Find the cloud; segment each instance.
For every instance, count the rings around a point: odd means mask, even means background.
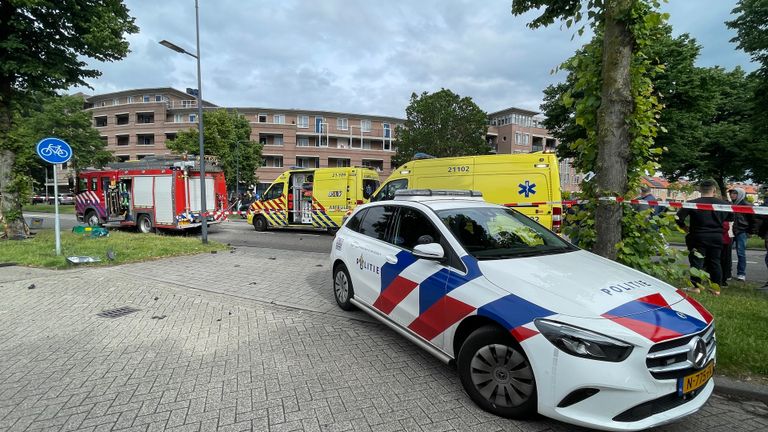
[[[463,96],[471,96],[482,109],[491,112],[514,106],[537,111],[545,86],[563,79],[562,75],[552,75],[550,71],[571,55],[587,38],[572,38],[574,31],[556,26],[534,30],[525,27],[535,14],[513,17],[510,12],[511,0],[427,0],[416,2],[397,0],[382,2],[327,0],[320,1],[280,0],[200,0],[201,54],[204,98],[222,106],[291,108],[402,116],[411,94],[447,88]],[[90,82],[97,94],[133,88],[172,86],[181,89],[196,87],[195,59],[175,53],[157,43],[165,38],[194,53],[195,49],[194,7],[191,0],[166,0],[162,2],[126,1],[141,30],[129,38],[132,52],[121,62],[93,65],[103,71],[103,76]],[[680,30],[689,32],[703,44],[702,63],[728,65],[745,64],[727,43],[730,36],[722,23],[731,6],[703,8],[694,0],[669,4],[673,25],[680,15]],[[736,0],[718,0],[728,4]]]

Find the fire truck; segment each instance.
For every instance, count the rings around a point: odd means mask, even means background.
[[[198,227],[202,224],[202,217],[206,217],[208,224],[214,224],[226,219],[227,201],[226,183],[223,171],[213,160],[206,162],[206,213],[201,215],[201,205],[199,161],[164,158],[155,158],[135,161],[113,163],[99,170],[85,170],[78,175],[78,187],[75,201],[77,220],[91,226],[124,227],[136,227],[140,232],[149,233],[157,228],[183,230]]]

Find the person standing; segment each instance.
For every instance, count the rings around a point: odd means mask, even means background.
[[[754,215],[745,213],[734,213],[733,231],[734,237],[734,243],[737,255],[737,264],[736,279],[742,281],[746,281],[746,246],[748,237],[754,227]],[[734,205],[747,206],[752,206],[752,204],[746,200],[746,194],[743,188],[734,188],[729,191],[729,198]]]
[[[656,205],[644,204],[637,204],[635,207],[638,212],[644,211],[652,208],[651,216],[657,216],[664,212],[664,207]],[[637,198],[638,200],[649,201],[658,201],[656,197],[651,193],[650,187],[646,185],[642,185],[640,188],[640,194]]]
[[[764,259],[766,267],[768,269],[768,215],[759,215],[755,220],[756,223],[759,223],[759,227],[757,231],[758,236],[763,239],[766,252]],[[761,207],[768,207],[768,186],[763,186],[762,193],[762,197],[763,201]],[[768,291],[768,281],[766,281],[764,285],[759,289],[762,291]]]
[[[731,215],[721,212],[681,208],[676,215],[676,224],[686,232],[686,245],[689,251],[689,262],[692,268],[708,271],[711,282],[721,285],[722,281],[721,257],[723,245],[723,223],[732,219]],[[701,197],[690,201],[691,203],[718,204],[728,205],[726,201],[715,197],[717,186],[714,180],[703,180],[700,185]],[[690,280],[696,285],[700,284],[701,280],[693,275]],[[685,222],[689,219],[688,226]]]

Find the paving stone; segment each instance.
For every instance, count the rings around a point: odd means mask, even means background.
[[[196,431],[221,430],[394,431],[572,431],[581,429],[547,419],[519,422],[498,418],[477,408],[463,392],[454,370],[425,353],[394,332],[360,314],[340,311],[334,303],[327,271],[325,254],[254,250],[231,254],[199,255],[116,267],[6,274],[1,275],[0,312],[0,431],[75,430]],[[681,422],[658,428],[654,432],[768,430],[767,406],[756,402],[733,401],[716,396],[698,413]],[[120,318],[106,319],[95,315],[101,311],[127,305],[140,310]],[[26,290],[33,279],[40,289]],[[150,317],[165,314],[165,320],[154,320]]]

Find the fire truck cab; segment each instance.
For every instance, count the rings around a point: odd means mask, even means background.
[[[92,226],[101,225],[112,227],[137,227],[139,231],[146,233],[151,232],[156,228],[167,229],[187,229],[201,226],[201,209],[199,161],[185,161],[177,159],[147,159],[136,161],[113,163],[99,170],[87,170],[80,173],[75,201],[77,220]],[[222,169],[214,163],[206,162],[206,217],[209,224],[219,223],[226,218],[227,201],[226,184]]]

